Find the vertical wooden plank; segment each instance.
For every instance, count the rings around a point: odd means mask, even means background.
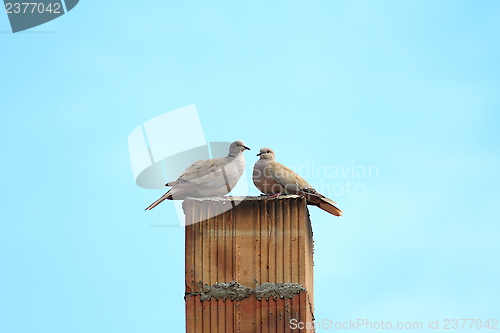
[[[298,211],[298,201],[295,199],[293,199],[293,203],[291,207],[290,221],[291,227],[291,259],[290,263],[291,269],[291,283],[299,283],[299,249],[298,242],[299,244],[298,235],[299,231],[298,230],[298,218],[299,220]]]
[[[306,278],[307,278],[305,286],[309,294],[311,299],[311,303],[313,303],[313,249],[312,226],[309,218],[309,214],[308,210],[307,205],[304,204],[303,206],[305,218],[306,236],[307,234],[306,241],[306,253],[307,255],[305,259],[306,261]]]
[[[255,280],[256,276],[255,271],[256,264],[255,263],[255,235],[256,231],[254,227],[253,215],[250,212],[251,207],[248,202],[242,202],[237,206],[235,216],[236,214],[236,221],[237,225],[236,230],[236,238],[237,242],[236,251],[237,263],[236,261],[237,269],[237,280],[240,284],[251,288],[255,288]]]
[[[199,223],[202,225],[203,234],[202,249],[203,253],[200,254],[202,259],[202,268],[203,266],[202,274],[202,278],[201,280],[203,284],[207,284],[211,285],[210,282],[210,231],[209,222],[206,218],[207,213],[206,212],[206,207],[208,204],[208,202],[202,202],[201,207],[201,214],[202,222]]]
[[[253,301],[256,303],[255,320],[255,332],[258,333],[262,333],[262,302],[260,301]]]
[[[195,307],[194,296],[190,295],[186,296],[186,333],[194,333],[195,331]]]
[[[284,225],[282,209],[282,200],[272,200],[275,204],[275,212],[276,226],[275,230],[276,240],[276,255],[275,253],[276,259],[276,282],[284,283],[284,258],[283,253],[284,255],[284,233],[283,235]]]
[[[237,248],[238,244],[237,239],[237,234],[238,222],[236,219],[235,209],[230,209],[232,210],[229,210],[232,226],[232,230],[231,237],[232,235],[231,253],[231,257],[232,263],[231,261],[232,269],[232,277],[234,281],[238,281],[239,270],[239,266],[237,265],[238,253]]]
[[[218,329],[213,332],[221,333],[225,333],[226,331],[226,316],[225,318],[226,313],[225,308],[226,308],[226,304],[222,298],[221,298],[217,301],[218,305]]]
[[[286,332],[291,332],[291,324],[290,322],[293,317],[292,318],[293,304],[293,299],[294,299],[296,295],[294,295],[294,297],[290,299],[288,299],[285,306],[286,306],[286,323],[285,323],[287,328]]]
[[[259,206],[257,202],[251,202],[251,209],[253,213],[253,219],[254,223],[253,227],[254,233],[254,269],[253,267],[254,272],[254,276],[258,284],[260,284],[262,279],[261,274],[261,257],[262,259],[261,250],[261,244],[262,240],[261,233],[261,224],[260,215],[258,209]]]
[[[267,200],[268,204],[268,214],[270,222],[269,235],[269,253],[268,255],[270,260],[269,269],[269,282],[273,283],[278,282],[276,278],[276,232],[277,234],[276,226],[276,222],[275,209],[273,200]]]
[[[210,316],[209,320],[210,324],[210,333],[217,333],[219,329],[218,317],[218,313],[219,305],[218,300],[212,299],[209,301],[204,302],[208,303],[210,307]]]
[[[299,320],[299,313],[297,304],[297,300],[299,296],[299,295],[296,294],[290,301],[291,306],[290,307],[290,318],[293,319]]]
[[[270,308],[269,314],[270,328],[270,332],[275,333],[279,332],[278,331],[277,324],[277,307],[276,302],[272,297],[270,298],[269,299],[269,310]]]
[[[195,231],[195,244],[194,242],[195,251],[194,262],[195,260],[194,269],[194,273],[195,277],[194,284],[194,288],[193,288],[196,293],[201,291],[200,287],[200,283],[203,279],[203,261],[202,263],[203,243],[204,239],[203,234],[203,226],[202,222],[197,222],[192,225]],[[192,202],[193,209],[196,209],[196,214],[192,214],[197,220],[201,220],[201,211],[199,202]]]
[[[192,292],[194,289],[194,248],[196,240],[194,234],[194,228],[191,224],[185,227],[185,292]]]
[[[210,259],[210,274],[209,285],[212,285],[218,282],[217,275],[218,270],[217,267],[218,266],[217,259],[218,259],[217,254],[218,240],[219,238],[217,225],[217,221],[216,217],[212,217],[208,219],[209,223],[210,233],[210,248],[209,253]],[[208,216],[212,216],[213,214],[215,204],[210,204],[212,205],[207,205],[207,212]]]
[[[299,319],[298,321],[305,323],[307,318],[305,315],[306,312],[304,310],[302,306],[304,302],[302,293],[301,293],[297,295],[299,302],[298,301],[299,305],[297,308],[299,309]],[[304,329],[299,329],[299,332],[301,333],[307,331]]]
[[[240,308],[239,303],[238,301],[234,301],[234,308],[233,306],[234,312],[235,330],[235,332],[241,333],[242,322],[241,321],[241,312]]]
[[[260,252],[261,258],[260,257],[261,266],[261,270],[259,284],[263,284],[265,282],[269,282],[269,239],[270,225],[268,217],[266,200],[260,200],[258,204],[259,210],[260,215],[259,215],[261,226],[261,248]]]
[[[268,301],[264,298],[260,301],[261,305],[261,329],[262,333],[269,333],[269,305]]]
[[[194,297],[195,309],[195,328],[194,332],[197,333],[202,332],[202,324],[203,318],[202,303],[200,300],[199,296],[195,296],[197,297]]]
[[[230,300],[226,300],[226,332],[231,333],[238,333],[237,329],[236,325],[237,325],[235,309],[233,309],[237,306],[234,304],[235,302]]]
[[[219,214],[214,218],[216,219],[218,239],[217,246],[217,264],[216,268],[217,272],[217,282],[221,283],[222,282],[227,282],[226,277],[226,267],[225,256],[226,248],[225,250],[226,242],[226,227],[224,219],[224,214]]]
[[[306,286],[306,261],[307,255],[306,253],[307,249],[306,245],[307,239],[307,235],[306,231],[304,210],[302,206],[303,205],[299,205],[298,232],[298,242],[299,258],[298,262],[299,274],[298,279],[299,277],[299,284]]]
[[[292,232],[291,234],[290,206],[294,204],[292,200],[283,200],[283,227],[284,251],[283,256],[284,270],[284,274],[283,278],[284,282],[292,282],[291,277],[292,262],[291,261],[291,244]]]
[[[225,230],[224,235],[224,266],[225,282],[229,282],[232,281],[233,268],[232,265],[232,228],[230,224],[229,215],[227,211],[222,214],[223,218],[224,230]]]
[[[203,301],[202,304],[202,331],[199,332],[202,332],[207,333],[211,332],[211,325],[210,321],[211,321],[210,313],[211,311],[210,306],[211,301]]]
[[[277,332],[279,333],[283,333],[285,332],[284,313],[283,315],[284,308],[283,299],[279,298],[276,301],[277,322]]]

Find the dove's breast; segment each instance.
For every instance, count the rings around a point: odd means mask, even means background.
[[[259,190],[265,194],[273,194],[283,192],[283,188],[274,178],[271,173],[271,167],[269,163],[263,160],[259,160],[254,164],[253,177],[253,181],[255,185]]]
[[[199,191],[202,196],[217,195],[225,195],[229,193],[236,185],[243,173],[245,168],[245,161],[242,153],[235,158],[231,160],[227,164],[227,160],[223,162],[215,172],[212,181],[206,184],[206,188],[200,189]]]

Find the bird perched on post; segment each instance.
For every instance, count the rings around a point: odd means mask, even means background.
[[[245,160],[243,154],[243,150],[250,150],[242,140],[236,140],[230,146],[228,156],[220,158],[205,160],[199,160],[190,165],[175,181],[167,183],[166,186],[173,187],[165,194],[144,210],[150,210],[165,200],[182,200],[188,197],[204,197],[220,195],[224,195],[230,192],[234,187],[243,173],[245,168]]]
[[[305,196],[308,204],[315,205],[333,215],[338,216],[342,216],[342,211],[336,207],[336,203],[319,193],[309,184],[292,170],[281,164],[275,161],[275,155],[272,149],[268,148],[261,148],[259,153],[260,159],[254,164],[253,178],[253,182],[258,189],[265,194],[272,194],[272,197],[282,194],[295,194]]]

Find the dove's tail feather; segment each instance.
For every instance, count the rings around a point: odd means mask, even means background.
[[[300,191],[299,194],[306,196],[307,200],[308,200],[308,204],[316,205],[323,210],[335,216],[342,216],[342,211],[336,207],[337,203],[330,199],[324,196],[312,189],[307,189],[307,191]]]
[[[327,212],[333,215],[338,216],[342,216],[342,214],[343,212],[333,204],[333,201],[325,197],[323,197],[319,203],[317,205],[318,207]]]
[[[165,194],[149,206],[144,210],[150,210],[157,206],[158,205],[162,202],[167,199],[171,199],[172,197],[172,189]]]

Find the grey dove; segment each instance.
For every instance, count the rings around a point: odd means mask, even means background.
[[[243,154],[243,150],[250,150],[242,140],[237,140],[230,145],[229,154],[225,157],[213,159],[196,161],[187,168],[175,181],[167,183],[166,186],[173,187],[165,194],[144,210],[150,210],[165,200],[182,200],[188,197],[202,197],[224,195],[230,192],[234,187],[243,173],[245,168],[245,160]]]
[[[265,194],[273,194],[273,196],[281,194],[297,194],[306,197],[308,204],[315,205],[329,213],[336,216],[342,216],[342,211],[336,207],[336,203],[319,193],[309,184],[292,170],[285,166],[275,161],[275,155],[272,149],[268,148],[261,148],[259,153],[260,159],[254,164],[253,178],[253,182],[258,189]]]

